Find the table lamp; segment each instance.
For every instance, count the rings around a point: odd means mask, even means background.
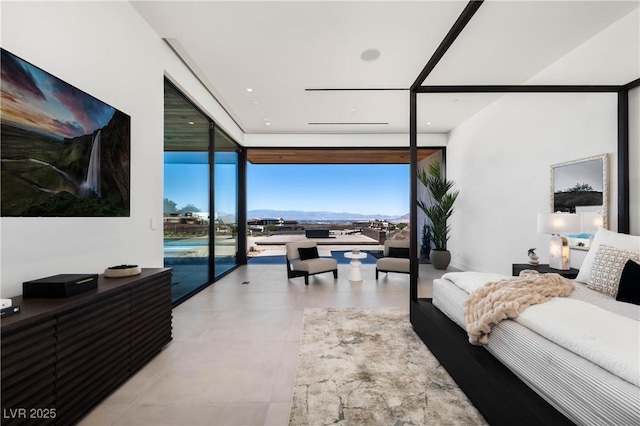
[[[598,229],[598,228],[603,227],[603,214],[599,212],[582,212],[581,215],[581,232],[590,234],[594,234]]]
[[[566,270],[570,270],[570,252],[568,239],[559,235],[562,233],[576,233],[580,232],[581,226],[581,218],[578,214],[560,213],[539,213],[537,217],[537,233],[553,234],[550,240],[549,255],[549,265],[551,269]]]

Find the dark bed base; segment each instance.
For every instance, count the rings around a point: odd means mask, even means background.
[[[419,299],[417,303],[412,300],[410,308],[410,317],[414,330],[449,373],[490,425],[495,426],[529,425],[534,426],[570,425],[574,424],[526,385],[506,367],[482,347],[469,344],[466,333],[445,315],[432,305],[432,299]]]

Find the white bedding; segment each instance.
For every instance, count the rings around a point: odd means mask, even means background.
[[[525,310],[514,320],[535,332],[635,385],[640,387],[640,323],[634,320],[579,300],[564,298],[555,298],[547,302],[532,306]]]
[[[455,283],[459,287],[464,290],[469,294],[481,287],[488,282],[497,281],[513,278],[502,274],[492,273],[474,272],[468,271],[470,272],[453,272],[447,273],[442,276],[442,279],[447,279]]]
[[[563,347],[545,338],[521,324],[511,320],[505,320],[494,327],[486,349],[495,357],[511,370],[526,384],[576,424],[585,426],[622,425],[640,425],[640,388],[630,382]],[[463,329],[466,327],[463,312],[464,301],[468,298],[468,293],[447,279],[435,279],[433,290],[433,305],[440,310]],[[640,306],[618,302],[609,297],[591,290],[582,283],[574,282],[575,288],[569,298],[588,302],[636,321],[640,320]]]
[[[514,320],[546,338],[637,386],[640,386],[640,321],[633,319],[580,300],[569,298],[555,298],[548,302],[532,306],[526,309]],[[473,272],[446,273],[442,278],[451,281],[466,292],[471,293],[489,282],[510,278],[501,274]],[[610,305],[617,309],[617,305],[630,305],[620,302]],[[628,306],[621,306],[618,308],[630,310]]]

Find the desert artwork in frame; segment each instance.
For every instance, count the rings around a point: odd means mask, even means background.
[[[551,165],[551,212],[575,213],[581,216],[581,233],[568,235],[571,248],[588,250],[589,246],[589,240],[598,227],[608,228],[608,200],[609,196],[608,179],[608,155],[604,154],[596,156]]]
[[[0,122],[1,126],[0,153],[1,196],[0,211],[2,217],[130,217],[130,116],[9,52],[1,48]]]

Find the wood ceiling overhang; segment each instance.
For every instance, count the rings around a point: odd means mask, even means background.
[[[169,80],[165,79],[164,88],[164,151],[183,152],[198,152],[207,151],[211,143],[210,136],[210,130],[212,126],[211,120],[180,92],[173,85]],[[214,142],[216,151],[238,151],[238,145],[217,126],[214,126]]]
[[[247,160],[253,164],[410,164],[410,152],[408,148],[390,148],[378,149],[344,148],[321,149],[313,148],[285,148],[281,149],[271,148],[247,148]],[[421,148],[418,151],[418,161],[424,159],[441,149]]]
[[[172,84],[165,80],[164,87],[164,151],[182,151],[182,152],[207,150],[209,145],[209,122],[208,118],[187,101],[184,96],[175,89]]]

